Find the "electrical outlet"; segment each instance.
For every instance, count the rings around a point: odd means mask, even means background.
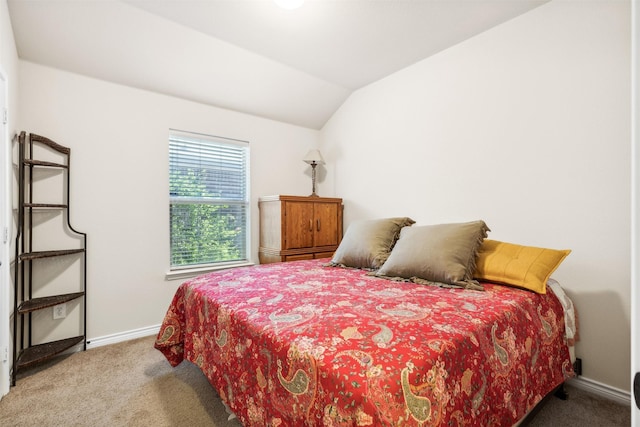
[[[53,307],[53,319],[61,319],[66,317],[66,303],[62,303],[57,305]]]

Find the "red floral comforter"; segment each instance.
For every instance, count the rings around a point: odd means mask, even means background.
[[[425,286],[370,277],[365,271],[322,266],[326,259],[272,264],[214,272],[186,282],[179,287],[165,317],[155,345],[174,367],[185,359],[197,364],[244,426],[420,426],[447,425],[510,426],[573,373],[565,339],[562,307],[552,292],[542,295],[503,286],[484,284],[485,292]]]

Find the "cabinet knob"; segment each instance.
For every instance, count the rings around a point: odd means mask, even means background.
[[[316,222],[316,227],[317,231],[320,231],[320,219],[317,219]]]

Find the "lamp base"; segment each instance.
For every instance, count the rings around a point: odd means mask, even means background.
[[[316,168],[317,164],[315,161],[311,163],[312,171],[312,194],[308,197],[319,197],[316,193]]]

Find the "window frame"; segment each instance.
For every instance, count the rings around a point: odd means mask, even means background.
[[[169,216],[168,220],[169,230],[169,257],[168,261],[169,267],[165,277],[166,281],[190,277],[210,271],[220,270],[229,268],[252,265],[251,258],[251,225],[250,180],[250,143],[246,141],[206,134],[186,131],[170,128],[168,138],[168,162],[169,174],[167,184],[169,200]],[[244,226],[245,230],[244,258],[239,260],[176,266],[172,265],[172,248],[171,244],[172,232],[171,207],[177,200],[171,193],[171,144],[174,139],[184,139],[196,142],[208,142],[222,146],[232,146],[244,148],[244,160],[245,178],[244,200],[226,200],[227,204],[244,206],[245,210]],[[183,197],[179,201],[186,202],[190,199],[208,205],[219,205],[226,201],[213,199],[207,202],[201,198]]]

